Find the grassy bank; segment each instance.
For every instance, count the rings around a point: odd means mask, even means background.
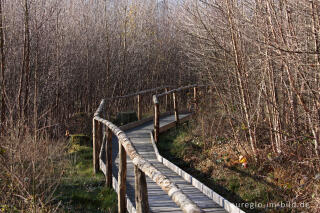
[[[68,155],[68,163],[65,174],[59,187],[56,193],[58,197],[56,201],[61,202],[62,208],[65,212],[93,212],[97,213],[102,212],[117,212],[117,195],[113,190],[104,186],[105,182],[104,176],[100,171],[97,175],[93,175],[92,158],[92,149],[84,139],[87,137],[79,135],[80,136],[73,136],[71,140],[72,142]]]
[[[241,163],[237,163],[237,159],[234,159],[222,145],[214,145],[211,147],[204,147],[200,137],[196,137],[190,133],[189,126],[186,125],[169,131],[160,136],[160,142],[158,146],[160,153],[166,158],[199,180],[219,194],[234,203],[259,203],[263,204],[283,202],[286,200],[286,195],[290,193],[290,189],[282,188],[269,182],[257,174],[259,169],[254,164],[249,164],[247,168],[242,167]],[[288,209],[270,208],[267,212],[296,212]],[[254,209],[250,208],[241,208],[247,212],[261,212],[266,211],[261,208]]]

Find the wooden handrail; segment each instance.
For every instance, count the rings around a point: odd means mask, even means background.
[[[163,86],[155,88],[145,90],[137,92],[122,96],[119,96],[107,98],[104,100],[106,100],[110,101],[108,100],[122,99],[131,97],[141,95],[152,92],[159,90],[168,88],[172,88],[174,86],[166,85],[168,86]]]
[[[163,90],[168,91],[170,87],[171,88],[174,86],[167,85],[165,86],[163,86],[155,88],[145,90],[137,92],[132,93],[127,95],[121,96],[119,96],[107,98],[105,100],[110,102],[113,101],[121,99],[131,98],[132,97],[136,97],[136,104],[137,102],[136,109],[138,121],[142,119],[143,109],[142,100],[142,96],[148,93],[152,93],[153,94],[158,92],[159,91]]]
[[[203,87],[207,87],[210,85],[204,85],[192,84],[194,85],[185,86],[175,89],[168,91],[166,90],[164,93],[153,95],[154,111],[154,139],[156,143],[158,142],[159,138],[159,130],[160,126],[159,121],[160,120],[159,116],[160,112],[159,101],[159,97],[166,96],[166,110],[168,110],[168,104],[167,99],[168,101],[168,95],[172,94],[173,106],[174,113],[175,117],[175,120],[176,126],[179,122],[179,114],[177,97],[177,93],[182,91],[185,90],[193,88],[194,109],[198,108],[197,107],[197,93],[198,89],[197,88]]]
[[[171,91],[166,91],[166,92],[154,95],[155,96],[158,98],[163,96],[171,94],[175,92],[176,93],[180,92],[184,90],[193,88],[197,87],[196,88],[204,87],[208,87],[211,85],[202,85],[194,84],[192,85],[184,86],[179,88],[170,90]]]
[[[194,213],[203,212],[193,201],[189,199],[187,195],[183,193],[181,189],[166,176],[138,153],[131,141],[124,132],[111,122],[102,118],[105,111],[106,100],[102,100],[97,110],[94,115],[93,122],[94,124],[99,123],[105,126],[108,130],[108,141],[111,137],[109,134],[113,134],[118,138],[119,146],[119,153],[120,161],[118,177],[118,213],[124,213],[126,210],[125,198],[126,184],[126,154],[130,157],[135,167],[135,175],[136,181],[135,187],[137,212],[149,212],[149,208],[147,194],[147,187],[145,178],[145,174],[149,177],[162,188],[181,209],[186,213]],[[93,148],[94,146],[93,157],[95,159],[99,156],[95,156],[97,152],[95,148],[100,150],[102,142],[102,138],[97,138],[97,133],[96,124],[93,127]],[[111,175],[112,171],[110,168],[106,168],[107,176]],[[111,161],[111,156],[107,157],[107,161]],[[106,165],[112,165],[111,162],[106,162]],[[110,155],[108,151],[106,153]],[[96,162],[94,161],[94,167]]]
[[[196,84],[193,85],[185,86],[175,89],[173,89],[163,93],[154,95],[155,96],[158,98],[163,96],[171,94],[175,92],[175,93],[188,89],[196,87],[200,87]]]

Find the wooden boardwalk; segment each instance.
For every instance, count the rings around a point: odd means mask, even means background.
[[[158,161],[153,146],[151,142],[150,133],[153,129],[153,122],[151,121],[142,125],[126,131],[125,132],[132,142],[140,155],[146,159],[173,181],[175,183],[176,183],[183,192],[202,209],[206,212],[222,213],[226,211],[211,199],[209,198],[200,191],[177,174]],[[147,183],[149,204],[151,212],[182,212],[181,210],[163,190],[153,181],[148,177],[146,177]],[[130,158],[127,156],[127,197],[135,207],[134,187],[135,182],[134,177],[134,166]],[[113,175],[117,180],[118,172],[118,142],[116,137],[113,137],[112,143],[113,167]],[[166,116],[160,119],[160,127],[175,122],[174,114],[169,116]],[[187,116],[187,114],[178,115],[181,119]],[[103,152],[101,156],[106,156]],[[105,162],[105,159],[101,160]]]

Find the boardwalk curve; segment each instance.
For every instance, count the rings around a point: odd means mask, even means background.
[[[153,96],[154,109],[154,124],[151,119],[141,119],[137,122],[126,125],[119,128],[107,120],[103,118],[106,113],[105,108],[105,100],[102,101],[93,118],[93,156],[94,172],[97,172],[99,168],[105,173],[107,186],[114,188],[118,194],[118,213],[131,212],[186,212],[190,213],[203,212],[212,212],[221,213],[225,212],[238,213],[244,212],[228,201],[176,166],[160,155],[155,144],[160,133],[181,123],[187,120],[191,117],[191,113],[178,110],[177,93],[183,90],[192,88],[194,91],[194,100],[196,100],[196,94],[197,90],[196,85],[190,86],[172,90],[161,94],[157,94]],[[160,114],[158,97],[165,96],[166,107],[168,105],[168,95],[173,94],[174,114],[166,113]],[[139,101],[141,94],[137,93],[138,97],[138,112],[140,107]]]

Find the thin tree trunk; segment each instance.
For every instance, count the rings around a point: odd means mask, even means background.
[[[5,124],[4,126],[6,110],[5,95],[5,72],[6,66],[5,62],[6,60],[4,50],[4,44],[5,40],[4,36],[3,15],[3,7],[2,2],[4,0],[0,0],[0,44],[1,62],[0,68],[1,70],[1,106],[0,131],[0,135],[3,135],[5,131]]]
[[[257,152],[256,148],[255,135],[252,129],[249,113],[249,107],[247,98],[245,94],[245,87],[243,79],[244,79],[245,71],[244,64],[242,56],[241,46],[240,42],[239,33],[235,26],[233,14],[234,3],[232,0],[228,0],[228,16],[229,22],[231,29],[231,34],[233,46],[235,60],[236,66],[236,73],[239,86],[240,96],[242,106],[244,113],[249,135],[249,139],[253,153],[255,159],[257,160]]]
[[[28,113],[29,90],[30,90],[29,86],[30,82],[30,38],[29,19],[29,9],[28,0],[25,0],[25,42],[26,51],[25,54],[25,94],[23,107],[24,111],[24,118],[27,119]]]
[[[27,109],[24,104],[26,104],[27,100],[27,93],[24,97],[25,99],[23,100],[23,90],[24,88],[26,93],[27,92],[27,83],[24,83],[28,81],[29,80],[25,78],[29,75],[29,64],[30,60],[29,55],[29,39],[29,15],[28,0],[24,0],[24,40],[23,55],[23,59],[19,83],[18,96],[19,117],[24,123],[25,115],[26,117],[25,111],[26,113]]]
[[[318,54],[314,56],[316,64],[317,72],[315,72],[314,80],[315,82],[315,87],[319,89],[319,82],[320,82],[319,78],[320,74],[319,75],[320,59],[320,26],[318,12],[317,14],[318,8],[318,2],[313,1],[311,2],[312,18],[312,32],[314,36],[314,46],[315,52],[319,53]],[[315,112],[316,116],[316,121],[318,121],[314,128],[312,128],[312,133],[314,138],[315,152],[317,157],[319,157],[319,153],[318,149],[320,137],[319,123],[320,119],[320,104],[316,101],[314,101],[313,111]],[[309,117],[309,122],[312,122]]]

